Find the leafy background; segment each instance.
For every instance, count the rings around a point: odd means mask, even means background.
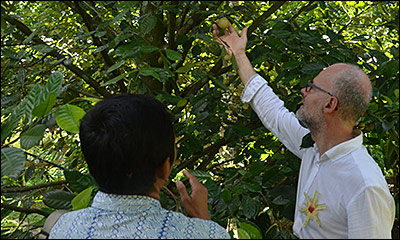
[[[373,87],[373,98],[367,112],[356,125],[363,131],[365,144],[386,177],[396,202],[396,218],[392,233],[394,239],[399,237],[398,211],[399,133],[399,9],[396,1],[158,1],[127,2],[123,1],[1,1],[1,238],[36,238],[47,216],[56,209],[80,209],[88,206],[97,190],[96,184],[87,169],[79,144],[79,120],[100,99],[114,94],[127,92],[151,95],[163,102],[173,116],[177,140],[178,158],[169,181],[160,194],[162,206],[168,209],[184,212],[179,203],[179,195],[173,182],[183,177],[179,170],[188,169],[198,177],[209,190],[209,209],[213,220],[228,230],[233,238],[295,238],[292,231],[298,173],[300,161],[283,146],[261,123],[249,105],[240,103],[240,95],[243,87],[237,73],[234,59],[227,60],[211,35],[212,23],[225,15],[239,31],[244,27],[249,27],[247,54],[256,70],[269,81],[270,85],[291,111],[295,111],[301,101],[300,89],[324,67],[339,62],[357,64],[369,74]]]

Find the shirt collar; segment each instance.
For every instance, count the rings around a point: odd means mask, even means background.
[[[131,211],[135,209],[159,208],[161,208],[161,205],[159,201],[153,198],[147,196],[137,195],[124,195],[110,194],[99,191],[94,198],[91,207],[105,210],[120,211]]]
[[[334,161],[347,154],[357,149],[362,145],[363,141],[363,135],[361,132],[359,135],[349,140],[339,144],[333,147],[324,153],[319,159],[321,162],[329,159],[332,161]]]

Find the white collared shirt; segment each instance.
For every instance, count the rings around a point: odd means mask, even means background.
[[[363,134],[333,147],[320,156],[317,144],[309,148],[300,148],[303,137],[310,131],[301,126],[294,113],[288,111],[283,102],[273,92],[264,78],[255,73],[246,85],[241,96],[243,103],[248,101],[264,125],[293,153],[301,159],[301,164],[298,183],[293,233],[300,238],[391,238],[391,230],[394,222],[395,210],[394,200],[388,188],[387,183],[379,167],[362,144],[363,140]],[[307,205],[306,194],[311,202],[317,192],[315,204]],[[312,214],[316,215],[306,223],[307,214],[311,216]],[[310,210],[302,212],[301,208]],[[322,209],[316,209],[320,204]]]

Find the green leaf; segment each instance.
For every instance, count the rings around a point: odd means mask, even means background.
[[[63,79],[63,75],[62,72],[58,71],[56,71],[50,75],[49,79],[46,84],[45,86],[45,90],[49,93],[58,93],[60,90],[62,86]]]
[[[281,195],[277,196],[277,197],[273,199],[272,203],[278,205],[284,205],[290,202],[291,201],[285,198]]]
[[[159,69],[160,68],[144,67],[140,69],[139,74],[143,76],[152,76],[157,79],[160,80],[160,77],[158,73]]]
[[[237,230],[237,234],[239,239],[250,239],[250,235],[248,234],[246,230],[239,228]]]
[[[12,130],[15,129],[24,114],[24,110],[22,106],[24,105],[20,104],[12,111],[11,116],[9,116],[5,122],[6,123],[2,123],[1,128],[1,142],[4,143],[5,139],[10,135]]]
[[[223,83],[220,79],[216,78],[211,78],[212,82],[217,86],[220,88],[224,89],[222,90],[227,90],[227,86],[224,84]]]
[[[157,17],[155,15],[151,14],[146,14],[148,15],[145,15],[140,23],[140,30],[143,35],[146,35],[148,33],[156,26],[157,22]]]
[[[222,190],[222,199],[225,201],[223,202],[229,203],[231,199],[231,191],[230,191],[226,188]]]
[[[182,107],[186,106],[187,102],[188,103],[187,99],[182,99],[178,101],[177,106],[178,107]]]
[[[191,70],[191,68],[192,68],[196,65],[193,63],[186,63],[185,65],[177,69],[175,72],[180,73],[185,73]]]
[[[56,93],[50,93],[44,101],[42,102],[32,110],[32,114],[36,116],[41,118],[45,116],[52,108],[56,102],[56,99],[58,94]]]
[[[57,209],[70,209],[73,207],[72,206],[71,202],[73,198],[74,200],[75,194],[66,191],[60,190],[56,190],[48,192],[44,194],[42,199],[45,204],[49,207]]]
[[[127,8],[125,9],[114,18],[109,24],[110,25],[114,24],[115,23],[127,13],[130,9],[131,8]]]
[[[116,77],[115,77],[108,81],[100,85],[103,86],[101,87],[110,85],[114,84],[124,78],[128,75],[129,75],[129,73],[125,73],[120,75]]]
[[[62,72],[58,71],[56,71],[50,75],[49,79],[46,83],[44,89],[44,91],[41,91],[38,89],[34,93],[36,94],[40,91],[41,93],[41,97],[39,98],[43,100],[38,105],[33,108],[32,113],[34,115],[41,118],[45,116],[52,108],[56,102],[56,99],[61,88],[63,80],[63,76]]]
[[[252,198],[248,196],[244,196],[242,200],[243,213],[247,218],[251,218],[255,215],[256,211],[256,207],[255,202]]]
[[[197,177],[199,180],[208,179],[206,178],[211,178],[211,175],[209,173],[199,170],[191,170],[190,173]]]
[[[39,45],[35,45],[31,47],[34,50],[45,53],[49,53],[53,51],[55,49],[47,45],[43,44],[37,44]]]
[[[182,54],[176,51],[170,49],[166,49],[166,55],[169,59],[174,61],[178,60],[182,60]]]
[[[107,69],[106,73],[109,73],[121,67],[125,62],[125,60],[122,60],[118,62],[111,66],[111,67]]]
[[[81,192],[76,196],[73,198],[71,202],[72,206],[72,210],[77,210],[82,209],[88,207],[89,203],[90,203],[92,191],[93,191],[95,187],[91,186]]]
[[[302,72],[306,74],[313,75],[318,73],[326,66],[318,63],[309,63],[311,64],[307,64],[301,69],[301,73]]]
[[[103,51],[109,47],[109,45],[107,44],[104,45],[99,47],[95,50],[91,53],[93,54],[96,54]]]
[[[17,178],[23,169],[25,165],[26,160],[26,156],[24,152],[20,149],[12,147],[10,148],[2,148],[1,151],[1,175],[4,176],[8,176],[13,178]]]
[[[153,46],[139,46],[140,51],[143,53],[149,53],[157,50],[160,48]]]
[[[28,150],[29,149],[34,146],[38,144],[43,137],[45,129],[46,129],[46,125],[42,124],[39,124],[21,134],[20,143],[21,147]]]
[[[249,223],[245,222],[240,222],[239,224],[239,228],[244,230],[248,233],[249,237],[249,238],[254,239],[262,239],[262,234],[260,230],[255,224],[253,225]]]
[[[79,133],[80,119],[85,115],[85,111],[79,107],[74,105],[67,104],[58,108],[55,115],[56,117],[56,121],[59,127],[63,129],[72,133]]]
[[[130,9],[135,6],[140,2],[138,1],[120,1],[117,7],[118,10],[125,9]]]

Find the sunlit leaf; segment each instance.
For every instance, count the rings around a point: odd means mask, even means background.
[[[85,111],[79,107],[74,105],[68,104],[67,104],[60,107],[56,110],[56,119],[58,126],[65,130],[70,132],[73,133],[79,133],[80,119],[85,115]]]
[[[72,206],[72,210],[77,210],[82,209],[87,207],[91,200],[91,196],[92,192],[94,189],[94,187],[89,187],[81,192],[76,196],[73,198],[71,202]]]
[[[45,129],[46,129],[46,125],[42,124],[39,124],[21,134],[20,141],[21,147],[25,149],[29,149],[34,146],[38,144],[41,139],[43,138]]]

